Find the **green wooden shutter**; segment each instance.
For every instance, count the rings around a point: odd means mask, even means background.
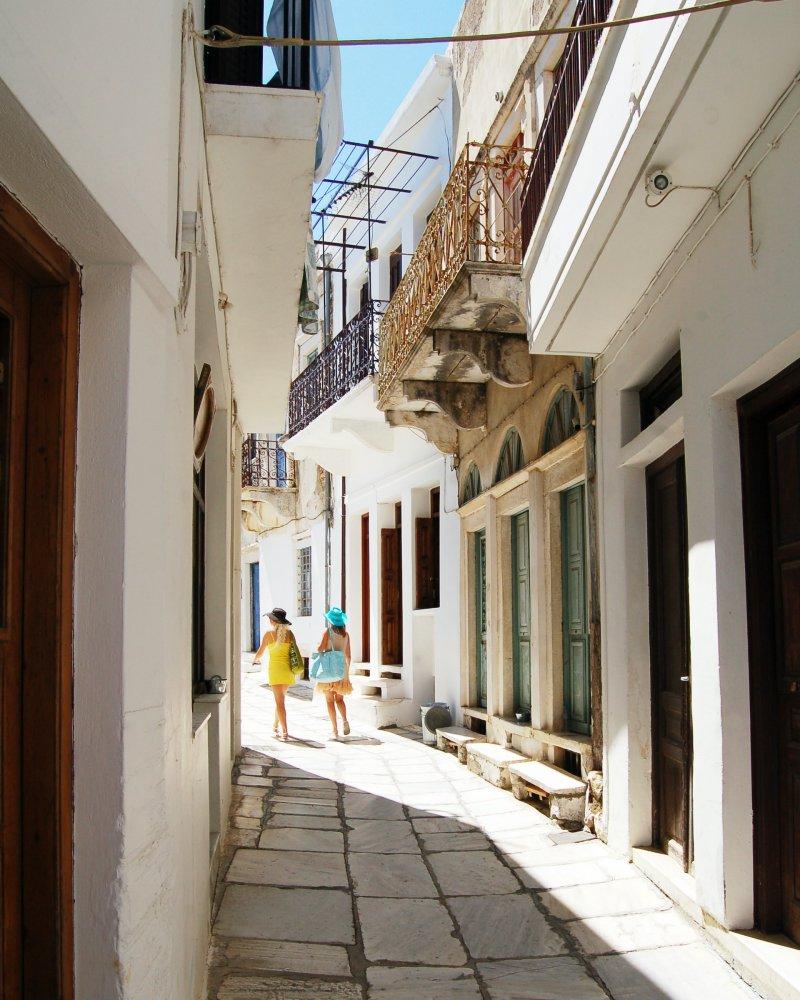
[[[568,730],[588,735],[591,727],[591,696],[589,670],[589,652],[586,587],[585,514],[585,491],[582,483],[563,492],[561,497],[562,557],[562,609],[563,631],[564,704],[565,722]]]
[[[480,707],[487,708],[487,660],[486,653],[487,631],[486,570],[486,534],[484,529],[475,533],[474,538],[475,580],[475,613],[476,633],[475,637],[476,645],[476,686],[478,703]]]
[[[529,541],[529,514],[527,510],[512,517],[512,597],[514,703],[516,711],[528,711],[531,707],[530,611],[531,607]]]

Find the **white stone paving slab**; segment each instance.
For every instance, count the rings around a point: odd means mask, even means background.
[[[366,956],[370,962],[390,961],[429,965],[458,966],[464,964],[467,957],[455,934],[452,919],[441,901],[427,899],[417,900],[358,897],[357,905]]]
[[[475,828],[465,823],[446,817],[431,817],[427,818],[416,818],[412,820],[412,824],[416,832],[424,836],[432,834],[466,832],[474,832]]]
[[[271,806],[273,813],[279,813],[300,815],[338,816],[338,811],[335,805],[331,805],[318,803],[294,802],[283,801],[281,802],[276,802]]]
[[[334,944],[351,944],[355,941],[350,893],[336,889],[318,889],[284,888],[231,884],[226,887],[215,924],[215,933],[222,936]]]
[[[325,852],[344,853],[344,841],[341,831],[311,830],[288,828],[266,828],[259,839],[259,847],[279,851]]]
[[[447,852],[430,854],[428,860],[444,896],[483,896],[491,894],[515,893],[520,891],[520,884],[513,874],[493,853],[486,851],[473,852]]]
[[[461,998],[477,998],[481,996],[480,988],[470,968],[405,967],[372,967],[367,970],[369,1000],[461,1000]]]
[[[265,788],[270,787],[274,784],[270,778],[258,775],[240,774],[236,779],[234,783],[240,786],[263,787]]]
[[[485,851],[491,849],[491,843],[482,832],[470,831],[472,832],[459,832],[431,833],[422,836],[423,845],[426,852],[459,851]]]
[[[569,931],[588,954],[622,953],[639,950],[696,943],[701,940],[698,930],[676,908],[646,914],[596,917],[569,923]]]
[[[295,851],[277,851],[258,849],[240,849],[236,853],[226,875],[227,882],[283,886],[303,886],[307,887],[348,888],[349,884],[343,854]]]
[[[350,872],[352,876],[355,894],[361,896],[396,898],[438,898],[438,892],[422,859],[410,854],[393,855],[366,853],[353,853],[349,859]]]
[[[410,823],[405,821],[361,820],[355,820],[348,823],[351,828],[348,834],[348,850],[353,853],[368,852],[386,854],[419,854],[419,846]]]
[[[625,954],[593,959],[593,964],[614,997],[623,1000],[715,1000],[753,1000],[757,997],[708,946],[698,944],[638,951]]]
[[[212,943],[211,958],[214,963],[241,970],[273,971],[287,973],[299,973],[322,976],[350,977],[351,973],[347,950],[342,946],[237,938],[230,939],[215,937]]]
[[[263,978],[234,973],[225,977],[219,988],[218,1000],[312,1000],[312,998],[324,998],[324,1000],[362,1000],[361,986],[354,982],[348,982],[313,979],[291,979],[284,977],[275,977]]]
[[[342,822],[337,816],[303,815],[295,815],[287,813],[277,813],[269,818],[266,825],[268,828],[277,827],[328,830],[342,830]]]
[[[539,897],[547,909],[556,917],[563,920],[583,919],[598,916],[617,915],[669,909],[673,904],[645,878],[630,878],[624,880],[596,885],[580,885],[542,892]]]
[[[389,799],[380,798],[366,793],[356,793],[346,792],[344,798],[344,807],[345,815],[348,819],[403,820],[405,816],[402,805]]]
[[[591,976],[577,958],[564,957],[512,960],[479,964],[478,971],[486,986],[492,1000],[604,1000],[606,995],[603,989]]]
[[[586,885],[607,882],[617,879],[637,878],[640,874],[634,865],[615,859],[597,859],[599,860],[560,865],[542,865],[516,868],[516,874],[527,888],[547,890],[579,885]]]
[[[448,904],[454,914],[464,940],[472,958],[481,959],[523,958],[534,956],[551,956],[563,954],[567,951],[564,941],[550,926],[528,895],[492,895],[479,897],[454,897],[448,900]]]

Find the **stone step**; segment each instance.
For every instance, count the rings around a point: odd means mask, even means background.
[[[446,752],[455,753],[461,763],[467,763],[466,753],[468,744],[479,742],[485,742],[485,737],[462,726],[452,726],[436,729],[437,747]]]
[[[491,783],[503,789],[510,789],[511,781],[508,768],[510,764],[524,762],[529,759],[523,755],[498,744],[483,742],[471,742],[466,745],[466,761],[469,769]]]
[[[351,672],[350,679],[354,689],[354,694],[358,697],[372,696],[383,698],[402,698],[403,688],[402,681],[392,678],[386,678],[374,676],[354,675]]]
[[[372,696],[362,696],[348,699],[348,715],[351,722],[379,729],[397,726],[405,726],[418,722],[419,718],[419,705],[410,699],[400,698],[383,698]]]
[[[567,829],[579,829],[583,826],[585,814],[585,802],[587,783],[566,771],[545,761],[527,761],[527,762],[509,764],[512,792],[517,799],[524,800],[535,797],[546,802],[549,808],[550,817]]]

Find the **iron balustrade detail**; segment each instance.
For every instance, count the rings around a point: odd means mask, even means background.
[[[428,322],[465,265],[496,265],[518,267],[522,262],[521,199],[522,189],[532,151],[517,143],[507,146],[468,142],[456,162],[437,205],[429,218],[426,228],[392,297],[381,325],[379,400],[384,400],[425,335]]]
[[[387,302],[371,300],[365,303],[356,315],[301,374],[293,381],[289,396],[288,419],[288,436],[292,436],[304,428],[364,379],[377,371],[378,357],[378,327]]]
[[[539,216],[596,50],[602,33],[602,28],[573,34],[569,36],[556,73],[553,87],[538,136],[522,199],[522,228],[523,250],[528,247]],[[598,23],[607,20],[613,0],[579,0],[573,20],[573,26]]]
[[[244,440],[242,446],[242,489],[294,489],[296,485],[294,461],[281,447],[275,436],[264,437],[256,435],[248,435]]]

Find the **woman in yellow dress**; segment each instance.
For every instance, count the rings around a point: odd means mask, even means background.
[[[322,653],[330,649],[341,650],[345,656],[345,673],[343,679],[338,681],[318,682],[316,686],[324,694],[333,732],[331,737],[335,740],[339,739],[337,712],[341,715],[343,727],[343,735],[348,737],[350,730],[344,696],[351,693],[353,689],[349,677],[351,658],[350,638],[346,629],[347,614],[337,607],[331,607],[325,615],[327,626],[317,650]]]
[[[267,616],[276,628],[265,633],[253,662],[259,664],[265,650],[269,652],[268,673],[268,681],[275,698],[275,714],[273,734],[278,739],[285,740],[289,738],[286,715],[285,698],[287,688],[295,683],[296,678],[290,667],[290,651],[295,639],[284,609],[275,607]]]

